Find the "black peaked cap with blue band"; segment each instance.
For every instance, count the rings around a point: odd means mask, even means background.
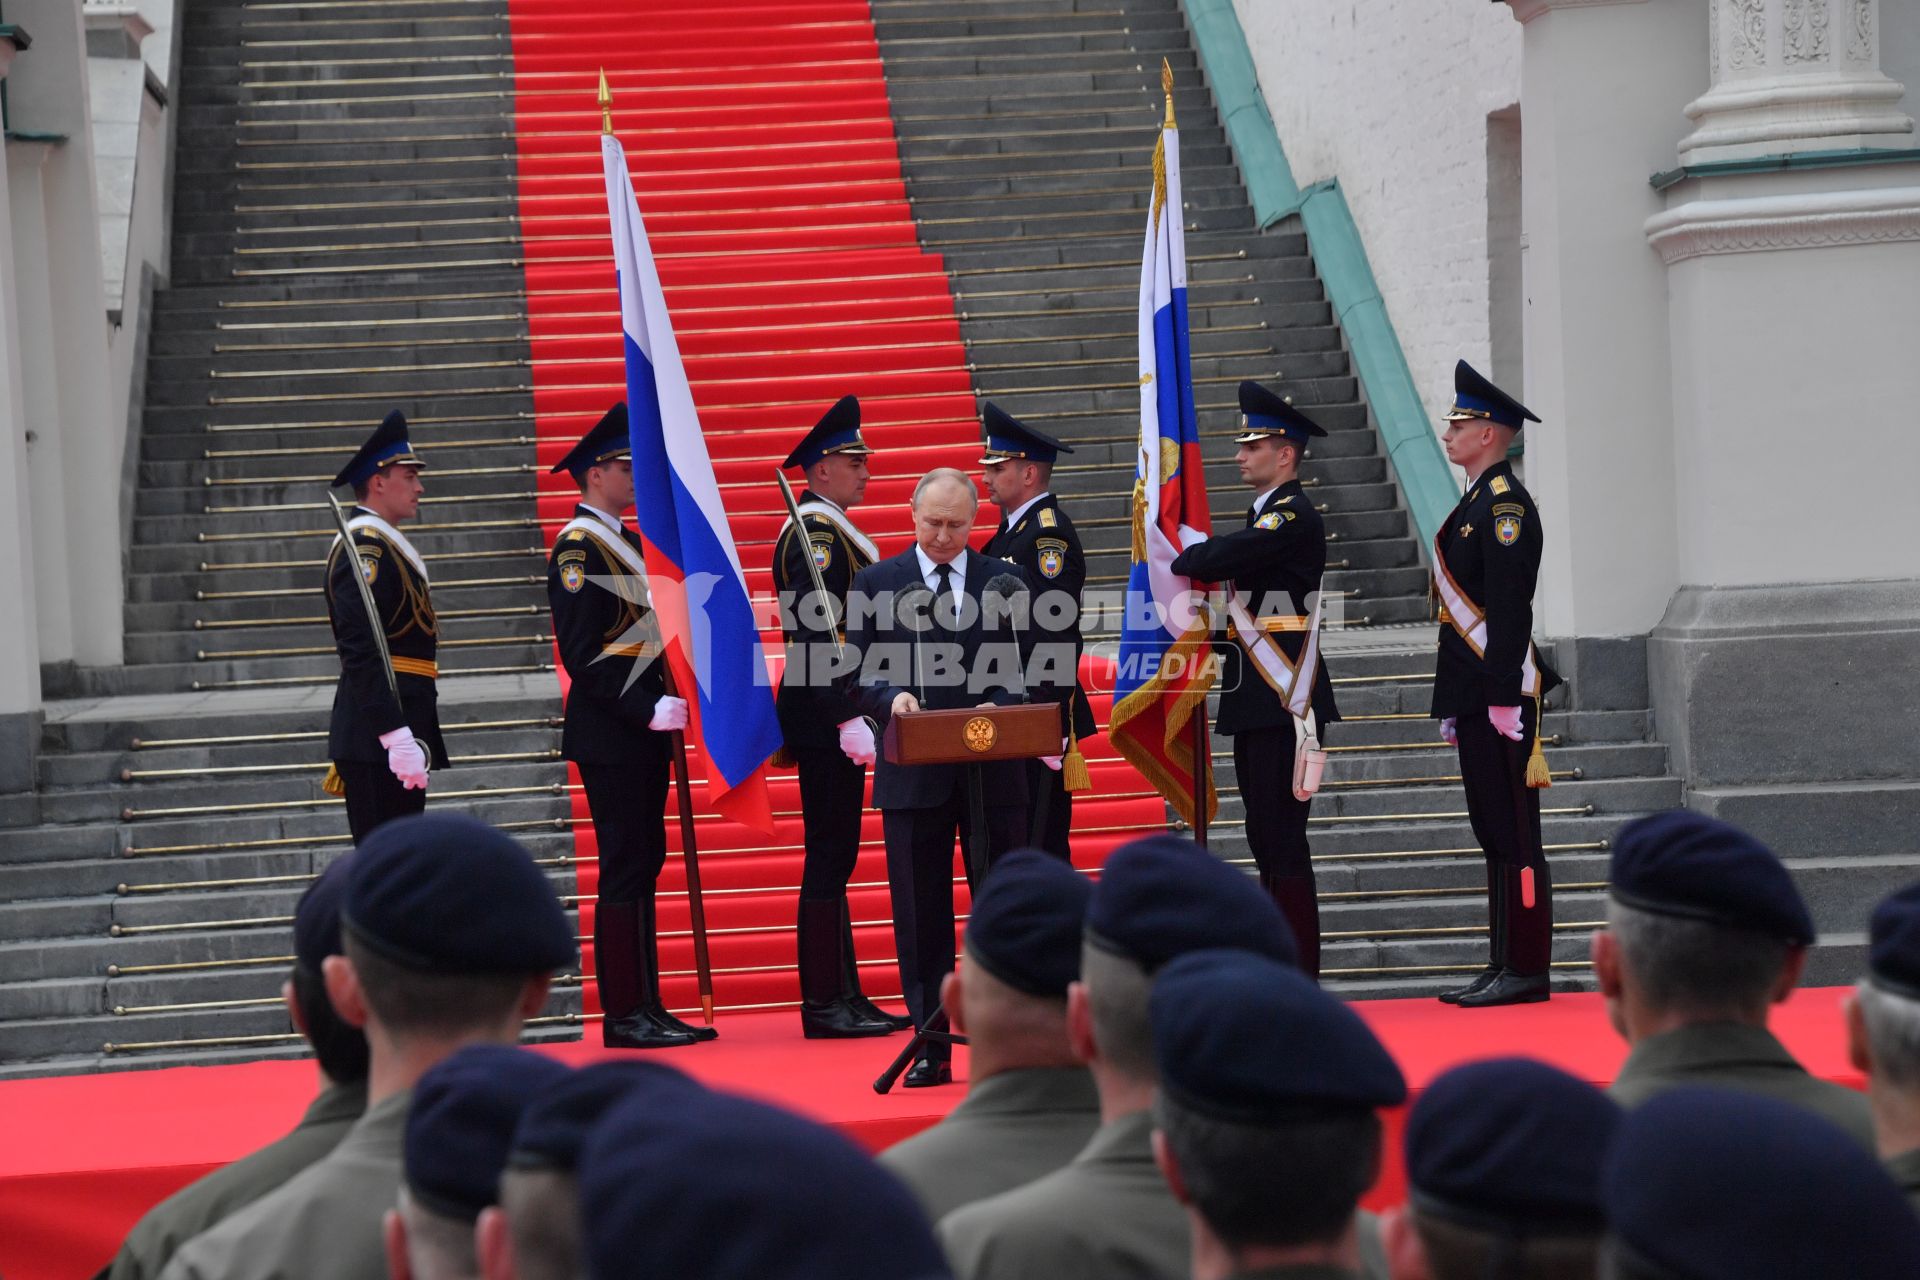
[[[405,465],[424,469],[427,463],[413,451],[408,436],[408,425],[405,417],[398,409],[389,413],[380,425],[333,480],[333,487],[356,486],[365,483],[386,466]]]
[[[1160,1087],[1168,1099],[1189,1110],[1229,1123],[1261,1125],[1399,1105],[1407,1094],[1403,1074],[1373,1032],[1349,1005],[1324,991],[1294,966],[1246,951],[1215,949],[1190,952],[1169,962],[1155,979],[1148,1004]]]
[[[1239,384],[1240,432],[1235,437],[1235,443],[1251,443],[1272,437],[1279,437],[1303,446],[1313,438],[1327,436],[1326,430],[1291,404],[1289,400],[1249,379]]]
[[[592,1280],[625,1280],[637,1274],[704,1280],[944,1280],[952,1274],[921,1207],[907,1187],[839,1132],[778,1108],[722,1092],[699,1089],[676,1095],[670,1108],[653,1099],[631,1098],[612,1109],[589,1139],[578,1167],[585,1267]]]
[[[1675,809],[1635,820],[1618,832],[1610,859],[1609,892],[1619,903],[1638,910],[1763,934],[1796,946],[1811,946],[1816,937],[1812,918],[1786,867],[1770,849],[1748,833],[1720,820],[1686,809]]]
[[[371,833],[356,850],[342,908],[343,924],[349,935],[397,965],[421,971],[536,975],[566,968],[578,958],[573,933],[553,887],[525,849],[509,835],[468,816],[430,812],[392,820]]]
[[[1638,1275],[1649,1272],[1684,1280],[1751,1280],[1763,1276],[1805,1280],[1909,1280],[1920,1275],[1920,1220],[1897,1184],[1861,1142],[1818,1114],[1781,1100],[1742,1091],[1687,1086],[1658,1095],[1630,1111],[1621,1123],[1603,1172],[1603,1193],[1612,1243]]]
[[[1423,1213],[1479,1230],[1506,1236],[1596,1234],[1605,1227],[1600,1185],[1604,1159],[1623,1115],[1621,1108],[1596,1086],[1533,1058],[1505,1058],[1476,1062],[1451,1069],[1435,1079],[1413,1104],[1405,1132],[1405,1162],[1413,1205]]]
[[[1047,434],[1022,422],[990,401],[983,404],[984,454],[979,460],[981,465],[991,465],[1008,461],[1019,461],[1052,464],[1060,454],[1074,452],[1071,448]]]
[[[1876,987],[1904,998],[1920,1001],[1920,882],[1893,893],[1877,905],[1871,917],[1868,961],[1870,979]]]
[[[608,1061],[580,1068],[533,1100],[520,1117],[507,1167],[513,1169],[573,1172],[578,1166],[583,1149],[603,1116],[631,1098],[649,1100],[649,1105],[670,1107],[681,1093],[704,1087],[685,1074],[662,1064],[636,1061]]]
[[[874,451],[864,443],[860,430],[861,419],[859,402],[855,396],[847,395],[835,402],[782,463],[782,468],[798,468],[804,471],[830,454],[866,455]]]
[[[965,932],[966,955],[1000,981],[1026,994],[1064,999],[1069,985],[1079,977],[1080,957],[1087,906],[1094,890],[1090,882],[1064,861],[1033,849],[1011,851],[995,862],[973,904]]]
[[[293,928],[295,963],[315,975],[320,975],[324,961],[328,956],[342,954],[341,912],[350,871],[355,855],[350,851],[329,863],[300,898],[295,910]]]
[[[410,1195],[424,1207],[444,1217],[471,1222],[498,1200],[498,1184],[523,1113],[534,1100],[569,1076],[569,1069],[554,1059],[529,1050],[490,1044],[467,1045],[424,1072],[409,1099],[403,1145],[404,1178]]]
[[[1133,960],[1152,972],[1188,951],[1224,947],[1248,950],[1292,966],[1299,962],[1296,943],[1288,923],[1256,881],[1185,838],[1166,834],[1142,837],[1119,847],[1107,860],[1088,906],[1086,940],[1104,950]]]
[[[569,473],[578,481],[582,481],[590,467],[629,457],[631,445],[627,405],[624,400],[613,405],[585,435],[550,470],[550,474]]]
[[[1527,421],[1541,422],[1537,416],[1474,369],[1463,359],[1456,364],[1454,404],[1445,416],[1449,420],[1474,418],[1487,420],[1519,431]]]

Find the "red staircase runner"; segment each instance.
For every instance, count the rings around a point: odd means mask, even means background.
[[[970,374],[942,258],[920,249],[896,148],[879,48],[865,0],[731,1],[648,7],[643,30],[617,0],[511,0],[518,165],[540,463],[550,466],[624,389],[621,344],[600,164],[597,80],[603,67],[613,92],[614,122],[627,154],[750,586],[769,598],[771,546],[784,517],[773,474],[793,443],[840,394],[860,396],[865,438],[878,450],[860,521],[888,555],[904,547],[911,531],[906,505],[914,480],[936,464],[976,469],[979,433]],[[774,778],[775,840],[708,816],[697,823],[717,1001],[723,1009],[761,1008],[797,1002],[792,933],[803,837],[795,775],[781,771]],[[1122,838],[1165,823],[1162,802],[1101,739],[1086,744],[1096,788],[1076,803],[1076,861],[1095,868]],[[869,992],[898,995],[878,812],[869,812],[853,887],[853,919]],[[696,1008],[684,875],[676,857],[661,879],[662,966],[670,1005]],[[583,795],[573,793],[584,932],[590,934],[597,851]],[[548,540],[571,513],[576,493],[565,476],[541,478],[540,515]],[[996,512],[984,506],[977,544],[990,531]]]

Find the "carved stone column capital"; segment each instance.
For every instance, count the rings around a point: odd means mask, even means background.
[[[1547,12],[1558,9],[1586,8],[1646,3],[1646,0],[1506,0],[1518,21],[1524,24]]]

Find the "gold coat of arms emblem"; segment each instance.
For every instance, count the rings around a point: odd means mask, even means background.
[[[997,738],[997,730],[993,720],[984,716],[977,716],[968,720],[962,729],[962,738],[965,745],[971,752],[982,753],[992,748]]]

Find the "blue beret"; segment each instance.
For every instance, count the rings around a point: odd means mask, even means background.
[[[398,464],[424,468],[426,464],[413,450],[409,441],[407,423],[403,414],[397,410],[389,413],[382,423],[334,478],[333,487],[341,487],[362,484],[384,467]]]
[[[829,409],[782,463],[783,468],[808,468],[828,455],[838,453],[864,455],[874,452],[865,444],[860,432],[860,406],[856,397],[848,395],[842,397]]]
[[[667,1109],[635,1097],[616,1106],[586,1143],[579,1172],[588,1274],[595,1280],[627,1280],[643,1257],[645,1274],[698,1280],[933,1280],[951,1275],[923,1212],[908,1189],[851,1142],[831,1129],[762,1103],[704,1089],[677,1096]]]
[[[1258,1124],[1312,1117],[1332,1109],[1371,1109],[1403,1103],[1407,1089],[1396,1063],[1351,1007],[1326,992],[1294,966],[1246,951],[1218,949],[1189,952],[1169,962],[1153,983],[1149,1007],[1160,1086],[1169,1098],[1190,1110],[1231,1122]]]
[[[1411,1108],[1405,1136],[1406,1165],[1413,1204],[1422,1212],[1481,1230],[1508,1235],[1597,1233],[1605,1227],[1599,1187],[1603,1161],[1622,1116],[1619,1106],[1595,1086],[1537,1060],[1510,1058],[1476,1062],[1447,1071],[1432,1082]]]
[[[477,973],[542,974],[572,965],[577,955],[572,929],[548,880],[514,838],[469,816],[427,812],[390,821],[373,832],[357,850],[343,903],[343,923],[360,942],[396,963],[419,970]]]
[[[623,400],[613,405],[601,418],[550,470],[550,475],[566,471],[579,482],[593,466],[632,456],[627,403]]]
[[[1288,964],[1298,964],[1295,941],[1285,918],[1253,879],[1206,852],[1190,840],[1169,834],[1140,838],[1116,849],[1106,862],[1090,902],[1086,922],[1088,940],[1105,950],[1129,957],[1152,971],[1184,952],[1209,948],[1229,947],[1256,952]]]
[[[1293,407],[1290,401],[1255,382],[1249,380],[1239,383],[1239,402],[1242,416],[1240,433],[1235,437],[1236,443],[1248,443],[1277,435],[1304,446],[1312,437],[1325,437],[1327,432],[1305,414]]]
[[[565,1065],[532,1051],[483,1043],[462,1048],[426,1071],[417,1082],[408,1106],[404,1139],[404,1171],[409,1192],[422,1206],[444,1217],[472,1221],[497,1200],[498,1185],[521,1115],[532,1100],[570,1075]]]
[[[973,904],[965,933],[965,950],[972,960],[1008,986],[1034,996],[1065,997],[1069,984],[1077,979],[1087,905],[1093,891],[1091,883],[1063,860],[1031,849],[1011,852],[995,862]]]
[[[1749,1093],[1691,1087],[1662,1093],[1626,1114],[1606,1163],[1602,1188],[1612,1238],[1631,1257],[1682,1280],[1746,1280],[1763,1276],[1813,1280],[1907,1280],[1920,1275],[1920,1220],[1894,1181],[1859,1141],[1816,1114],[1783,1101]]]
[[[1072,449],[1055,438],[1022,422],[991,402],[986,402],[982,409],[985,455],[979,460],[984,466],[1011,460],[1018,460],[1040,463],[1053,463],[1060,453],[1073,453]]]
[[[341,930],[341,908],[353,855],[350,851],[327,865],[302,896],[295,909],[293,929],[294,954],[297,965],[316,975],[320,973],[325,958],[342,953]]]
[[[522,1115],[513,1138],[509,1167],[520,1169],[553,1169],[571,1172],[577,1167],[583,1147],[605,1113],[628,1098],[671,1099],[682,1091],[702,1088],[690,1077],[670,1067],[650,1062],[613,1061],[594,1064],[576,1071],[530,1103]]]
[[[1537,416],[1474,369],[1463,359],[1456,364],[1455,378],[1456,392],[1453,406],[1445,416],[1449,420],[1475,418],[1488,420],[1518,430],[1528,421],[1540,422]]]
[[[1869,970],[1874,985],[1893,994],[1920,1001],[1920,882],[1889,895],[1877,905],[1871,917],[1869,940]]]
[[[1762,933],[1795,945],[1812,945],[1816,929],[1788,870],[1774,853],[1754,837],[1722,821],[1685,809],[1676,809],[1641,818],[1624,826],[1616,837],[1610,863],[1610,892],[1621,904],[1644,911]]]

